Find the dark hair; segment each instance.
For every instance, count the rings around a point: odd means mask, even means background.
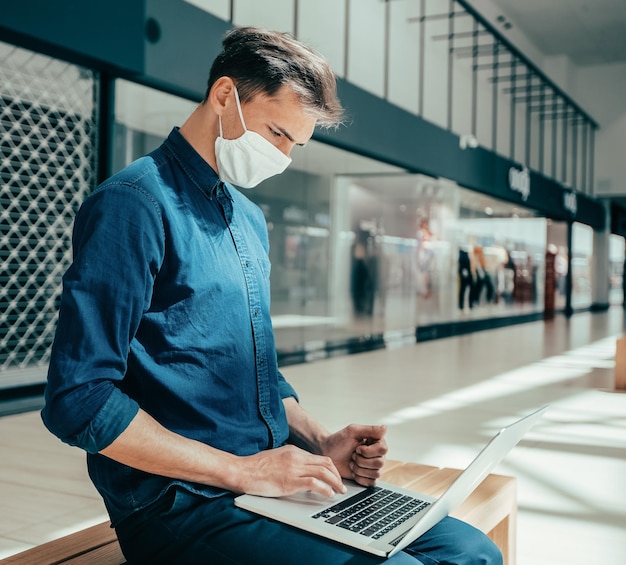
[[[316,118],[318,124],[324,127],[340,125],[343,114],[343,109],[337,97],[335,76],[327,61],[320,55],[288,34],[251,27],[241,27],[230,30],[224,37],[222,43],[223,49],[213,63],[208,80],[208,85],[204,100],[208,99],[210,89],[221,76],[231,77],[235,82],[242,103],[258,94],[273,96],[283,86],[289,86],[299,98],[306,111]]]

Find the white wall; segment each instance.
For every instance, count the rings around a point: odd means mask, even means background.
[[[604,196],[626,195],[626,111],[620,115],[615,117],[614,121],[599,132],[596,141],[596,165],[595,169],[596,187],[596,195]]]
[[[346,11],[344,1],[330,0],[316,0],[314,1],[300,1],[298,7],[298,24],[297,35],[299,39],[317,51],[323,54],[330,64],[337,75],[343,77],[345,73],[345,46],[344,35]]]
[[[390,37],[389,86],[388,95],[389,101],[413,113],[417,114],[419,110],[419,68],[420,46],[420,28],[418,23],[410,23],[408,19],[418,17],[418,11],[416,3],[408,2],[392,2],[390,6],[391,10],[391,29],[394,30]]]
[[[251,25],[283,32],[294,33],[294,4],[293,0],[264,0],[261,2],[257,0],[238,0],[234,3],[233,16],[233,23],[238,26]]]
[[[384,55],[385,4],[377,0],[359,0],[350,2],[350,13],[348,47],[348,62],[347,77],[350,82],[380,97],[384,96],[384,68],[385,64]]]
[[[626,105],[624,101],[626,94],[626,64],[609,64],[578,68],[574,76],[573,87],[577,96],[586,106],[590,108],[595,119],[599,122],[600,128],[596,136],[596,152],[595,175],[597,196],[626,195]]]

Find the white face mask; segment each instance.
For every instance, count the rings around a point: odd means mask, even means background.
[[[219,177],[223,181],[245,188],[253,188],[265,179],[283,172],[291,162],[291,159],[260,134],[247,129],[244,121],[237,90],[235,86],[235,97],[239,114],[244,131],[243,135],[235,139],[224,139],[222,127],[221,116],[219,116],[220,135],[215,142],[215,151]]]

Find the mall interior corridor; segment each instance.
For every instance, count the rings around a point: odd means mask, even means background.
[[[495,470],[517,477],[519,510],[517,530],[518,565],[586,565],[590,563],[620,565],[626,562],[626,508],[626,394],[614,390],[615,341],[624,333],[623,309],[615,307],[604,313],[579,313],[568,319],[560,315],[550,321],[529,323],[439,340],[284,367],[284,373],[299,392],[303,406],[332,430],[352,422],[387,424],[391,458],[449,467],[464,467],[497,429],[545,404],[551,404],[546,416]],[[101,500],[87,479],[83,452],[63,445],[43,428],[37,411],[0,417],[0,499],[4,502],[0,520],[0,558],[107,519]]]

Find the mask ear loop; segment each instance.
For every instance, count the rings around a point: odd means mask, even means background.
[[[234,88],[235,98],[240,118],[244,131],[244,132],[248,132],[243,116],[240,101],[238,93],[236,86]],[[220,137],[223,138],[223,130],[222,125],[221,114],[218,118],[219,127],[220,133]]]
[[[248,131],[244,120],[238,92],[236,85],[234,88],[235,98],[240,118],[244,131],[244,133]]]

